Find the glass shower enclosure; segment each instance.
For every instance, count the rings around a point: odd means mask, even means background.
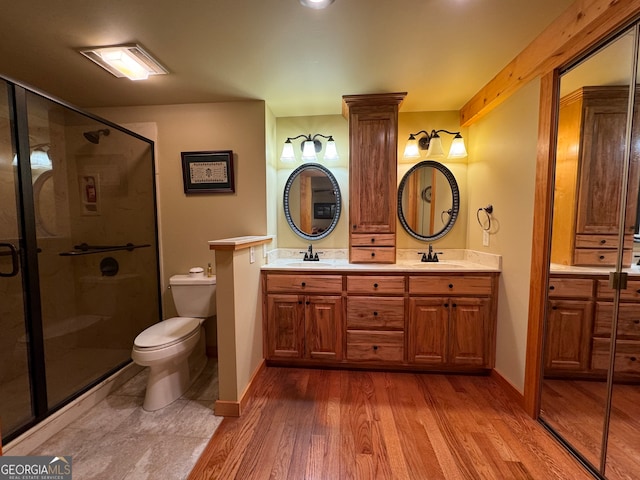
[[[0,420],[3,444],[10,441],[130,362],[131,349],[136,335],[161,319],[153,141],[0,77]]]

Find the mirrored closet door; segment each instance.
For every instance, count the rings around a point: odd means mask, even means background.
[[[638,28],[634,26],[611,40],[587,57],[566,68],[560,76],[552,231],[544,340],[540,419],[596,476],[609,479],[640,478],[640,267],[636,265],[638,245],[638,190],[640,170],[640,114],[636,106],[640,101],[637,90],[638,66]]]

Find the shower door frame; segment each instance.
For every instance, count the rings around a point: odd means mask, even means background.
[[[19,223],[19,263],[22,276],[25,330],[28,336],[27,349],[29,378],[31,398],[32,419],[9,433],[4,432],[1,439],[3,446],[22,434],[132,362],[130,359],[104,373],[60,402],[49,407],[47,398],[46,371],[43,324],[38,265],[38,245],[34,196],[30,158],[29,129],[27,101],[28,94],[34,94],[76,113],[149,144],[151,157],[152,186],[154,202],[153,213],[154,219],[155,257],[157,268],[156,283],[159,321],[163,315],[162,304],[159,231],[155,155],[154,141],[107,120],[78,108],[52,96],[0,75],[0,79],[6,82],[7,88],[12,141],[18,160],[18,170],[16,207],[18,211]]]

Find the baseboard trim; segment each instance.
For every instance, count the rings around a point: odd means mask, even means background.
[[[496,381],[513,401],[520,407],[524,409],[524,395],[496,370],[492,369],[490,376]]]
[[[251,377],[248,384],[240,398],[239,401],[233,401],[217,400],[214,405],[214,413],[216,416],[235,417],[241,416],[242,412],[245,408],[253,393],[255,388],[257,378],[266,367],[264,358],[257,367]]]

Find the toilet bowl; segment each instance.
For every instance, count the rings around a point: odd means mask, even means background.
[[[131,358],[138,365],[149,367],[149,374],[143,406],[146,411],[153,411],[165,407],[183,395],[196,377],[200,374],[206,362],[203,320],[215,314],[215,297],[216,281],[215,276],[209,277],[205,276],[201,268],[197,267],[190,271],[190,275],[175,275],[170,278],[170,286],[179,316],[164,320],[147,328],[135,338]]]

